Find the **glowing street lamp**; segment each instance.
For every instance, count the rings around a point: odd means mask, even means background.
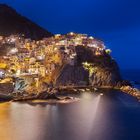
[[[90,40],[94,39],[91,35],[89,38],[90,39],[92,39]]]
[[[60,34],[56,34],[55,37],[58,38],[62,35]]]
[[[74,32],[70,32],[70,35],[73,36],[74,34]]]
[[[6,73],[2,70],[0,70],[0,78],[3,78],[5,74]]]
[[[18,49],[16,48],[12,48],[9,53],[12,54],[16,54],[18,51]]]

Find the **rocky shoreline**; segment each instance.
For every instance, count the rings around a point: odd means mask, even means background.
[[[51,92],[45,91],[38,94],[33,94],[23,93],[25,92],[21,93],[12,93],[6,94],[8,93],[2,94],[0,94],[0,103],[5,102],[25,102],[34,101],[32,102],[39,100],[40,102],[45,101],[49,103],[67,103],[76,101],[80,100],[76,97],[74,97],[70,95],[67,94],[70,94],[72,92],[73,94],[77,93],[73,90],[74,91],[70,90],[63,90],[59,91],[55,89],[51,89],[53,90]]]
[[[90,86],[78,88],[70,88],[66,89],[66,88],[59,90],[61,89],[52,89],[52,91],[51,92],[45,91],[38,94],[18,93],[4,94],[0,94],[0,103],[3,102],[10,102],[8,101],[15,102],[27,102],[31,101],[32,102],[37,102],[35,101],[39,100],[39,102],[58,103],[67,103],[76,101],[80,100],[76,97],[70,95],[78,95],[82,92],[90,91],[92,92],[90,93],[95,92],[100,89],[109,89],[116,90],[116,89],[132,96],[138,100],[139,102],[140,100],[140,90],[128,85],[124,85],[126,86],[116,87],[107,86],[101,87],[97,87],[97,88]]]
[[[134,97],[140,101],[140,90],[136,88],[129,86],[122,86],[120,89],[121,91]]]

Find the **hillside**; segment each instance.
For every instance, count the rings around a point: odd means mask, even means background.
[[[22,16],[15,11],[15,10],[8,6],[4,4],[0,4],[0,35],[3,36],[9,36],[14,34],[19,35],[23,35],[23,33],[26,38],[37,39],[35,40],[41,39],[45,37],[49,37],[53,35],[52,34],[39,26],[31,21],[25,17]]]

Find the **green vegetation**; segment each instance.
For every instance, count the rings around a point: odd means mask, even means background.
[[[112,52],[110,49],[106,49],[105,51],[108,55],[109,54]]]
[[[85,62],[81,63],[83,64],[84,69],[88,71],[89,73],[89,77],[90,77],[94,74],[92,73],[96,73],[98,69],[97,67],[93,66],[93,64],[91,63]]]

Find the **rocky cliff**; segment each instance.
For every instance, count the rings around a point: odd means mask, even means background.
[[[64,85],[62,86],[78,86],[87,85],[89,84],[89,80],[88,78],[89,74],[88,71],[84,70],[85,69],[81,66],[76,66],[78,65],[72,66],[68,64],[67,63],[64,68],[59,75],[58,79],[57,79],[56,83],[57,87],[58,85],[60,86]]]
[[[75,62],[76,62],[73,66],[69,65],[65,65],[64,69],[62,70],[60,75],[57,80],[57,85],[78,85],[76,86],[83,85],[90,85],[99,87],[100,86],[109,86],[113,87],[119,85],[117,84],[122,82],[122,80],[118,66],[116,62],[109,54],[105,52],[105,49],[102,54],[103,55],[95,55],[95,51],[94,53],[93,50],[89,48],[81,46],[76,46],[76,54],[77,54]],[[91,65],[92,73],[90,73],[90,67],[89,70],[84,69],[83,64],[85,62]]]

